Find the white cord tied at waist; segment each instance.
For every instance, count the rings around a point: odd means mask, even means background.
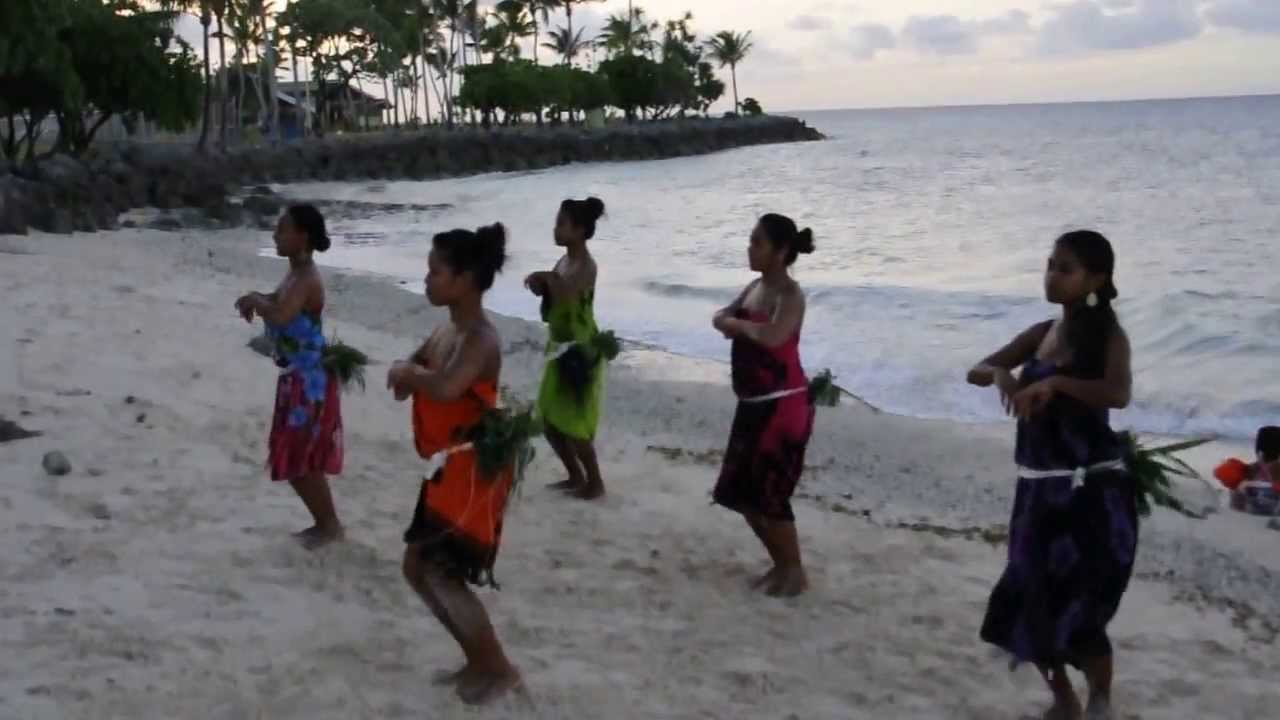
[[[1127,470],[1127,465],[1123,459],[1102,462],[1086,467],[1079,467],[1073,470],[1065,469],[1043,470],[1036,470],[1019,466],[1017,474],[1019,478],[1032,480],[1043,479],[1050,479],[1068,477],[1072,478],[1073,485],[1081,485],[1087,475],[1109,472]]]
[[[465,443],[446,448],[436,452],[426,458],[427,470],[425,477],[429,480],[435,476],[445,465],[449,457],[455,454],[474,450],[473,443]]]
[[[760,403],[775,400],[802,393],[808,391],[808,386],[801,387],[778,391],[760,396],[745,398],[740,398],[738,402],[747,403]]]
[[[548,360],[553,360],[557,359],[563,355],[570,349],[575,346],[582,344],[577,341],[567,341],[565,342],[553,343],[548,346],[545,354]]]

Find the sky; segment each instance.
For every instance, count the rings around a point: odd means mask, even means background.
[[[1280,93],[1280,0],[637,0],[651,19],[663,21],[693,11],[695,29],[705,36],[720,30],[751,31],[755,48],[738,70],[739,94],[757,98],[769,111],[1103,100]],[[576,7],[575,27],[598,28],[607,14],[627,9],[627,0],[609,0]],[[199,39],[197,24],[182,34]],[[552,17],[552,26],[563,24],[563,14]]]

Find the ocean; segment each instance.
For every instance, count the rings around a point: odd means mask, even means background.
[[[591,246],[600,266],[596,306],[600,324],[628,338],[687,355],[727,361],[729,344],[710,327],[711,314],[752,278],[745,263],[748,237],[759,214],[778,211],[813,229],[819,250],[798,260],[794,273],[809,294],[801,357],[811,372],[830,367],[840,384],[888,413],[974,422],[999,420],[1002,412],[994,392],[972,389],[962,382],[967,368],[1022,330],[1056,312],[1042,298],[1042,270],[1054,239],[1064,230],[1088,226],[1109,236],[1117,252],[1118,311],[1134,345],[1135,401],[1114,419],[1117,426],[1166,435],[1213,433],[1242,440],[1280,415],[1280,97],[798,113],[830,138],[826,142],[752,147],[706,156],[658,161],[572,165],[548,170],[425,182],[306,183],[280,188],[287,196],[385,203],[448,204],[448,208],[395,211],[332,221],[333,247],[322,263],[377,274],[419,292],[431,234],[502,220],[510,230],[509,262],[488,303],[500,313],[536,320],[539,304],[520,286],[525,273],[550,267],[558,256],[551,232],[560,199],[597,195],[609,210]]]

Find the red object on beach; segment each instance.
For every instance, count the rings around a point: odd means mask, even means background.
[[[1234,490],[1247,479],[1248,464],[1241,460],[1236,458],[1229,458],[1215,468],[1214,475],[1224,486],[1230,490]]]

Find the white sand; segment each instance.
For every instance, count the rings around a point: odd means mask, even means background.
[[[626,353],[613,368],[601,452],[611,495],[596,506],[559,499],[541,488],[561,475],[549,451],[541,452],[523,496],[512,510],[497,570],[503,591],[484,595],[504,642],[526,676],[537,711],[504,705],[473,711],[425,681],[433,670],[459,664],[458,650],[400,579],[401,533],[412,512],[421,464],[411,449],[408,410],[380,389],[386,361],[406,354],[439,318],[423,299],[369,279],[329,274],[328,330],[375,356],[368,391],[344,397],[348,466],[333,486],[350,541],[313,555],[288,538],[308,517],[287,486],[270,484],[261,465],[275,373],[269,362],[243,347],[253,332],[231,310],[238,293],[273,286],[280,262],[252,256],[261,235],[122,231],[95,235],[0,238],[1,337],[0,412],[45,436],[0,445],[0,718],[311,718],[488,717],[605,718],[1020,718],[1041,708],[1046,697],[1034,670],[1011,673],[976,637],[987,593],[1002,567],[1002,547],[885,526],[900,518],[956,527],[1000,523],[1009,512],[1011,430],[894,418],[851,407],[821,411],[798,515],[814,591],[799,600],[778,602],[746,591],[747,578],[763,569],[763,553],[738,517],[707,505],[715,462],[666,459],[648,444],[701,452],[722,447],[732,409],[722,367],[646,352]],[[1274,642],[1280,538],[1244,516],[1223,513],[1199,524],[1162,514],[1144,529],[1139,570],[1144,578],[1177,569],[1169,581],[1135,580],[1112,630],[1118,646],[1117,702],[1120,718],[1275,718],[1280,657]],[[506,383],[530,397],[540,368],[537,327],[505,319]],[[1197,588],[1246,601],[1271,617],[1250,620],[1185,595]],[[66,451],[73,474],[51,479],[39,465],[50,449]]]

